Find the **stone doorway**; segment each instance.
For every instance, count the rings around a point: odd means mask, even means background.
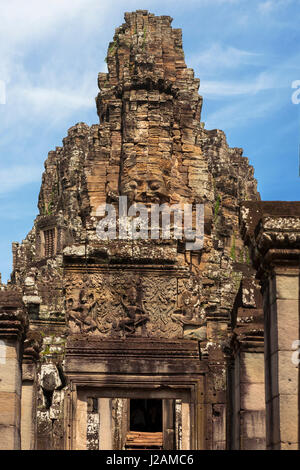
[[[204,403],[204,371],[203,364],[199,359],[198,345],[191,341],[164,341],[158,340],[144,341],[131,339],[131,341],[94,340],[88,342],[69,338],[66,357],[66,365],[70,390],[67,397],[67,423],[65,444],[67,449],[78,449],[123,450],[136,436],[127,436],[132,432],[147,432],[148,436],[138,436],[150,438],[156,437],[155,446],[167,450],[179,450],[204,449],[204,434],[205,410]],[[142,412],[142,427],[137,429],[134,417],[139,407]],[[154,425],[149,424],[153,412]],[[144,448],[149,444],[148,439]]]
[[[141,449],[174,450],[187,450],[191,448],[191,408],[190,404],[179,399],[155,398],[114,398],[104,397],[100,390],[77,390],[75,427],[74,431],[76,435],[73,449],[82,450],[137,450]]]

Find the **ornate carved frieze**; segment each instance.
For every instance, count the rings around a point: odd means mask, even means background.
[[[183,332],[182,325],[173,321],[172,314],[176,311],[178,290],[176,277],[165,275],[149,273],[140,274],[114,271],[102,272],[85,274],[68,272],[68,276],[65,283],[67,320],[72,333],[87,333],[106,337],[110,336],[121,337],[135,335],[148,337],[153,336],[169,338],[181,337]]]

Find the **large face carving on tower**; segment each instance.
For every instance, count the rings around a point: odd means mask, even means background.
[[[129,203],[137,202],[142,203],[156,203],[161,204],[170,202],[171,180],[167,168],[164,169],[156,165],[137,164],[130,167],[125,164],[121,173],[120,184],[120,192],[123,196],[127,196]]]

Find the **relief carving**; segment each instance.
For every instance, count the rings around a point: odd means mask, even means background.
[[[125,311],[126,317],[120,320],[116,328],[121,329],[125,332],[132,334],[136,333],[138,327],[142,327],[148,320],[149,322],[149,317],[146,313],[143,306],[143,301],[138,299],[138,292],[136,288],[132,286],[129,290],[127,294],[125,295],[125,299],[121,299],[121,303]]]
[[[173,338],[181,338],[183,334],[182,324],[172,321],[172,315],[176,307],[177,285],[176,278],[170,276],[146,275],[140,276],[127,274],[123,272],[109,272],[107,273],[93,273],[83,276],[79,273],[71,274],[65,285],[66,293],[66,308],[69,327],[72,333],[85,333],[107,337],[124,337],[132,335],[150,337]]]
[[[137,202],[144,203],[158,203],[158,204],[170,202],[170,179],[169,175],[170,169],[167,167],[163,173],[160,165],[152,166],[150,171],[145,173],[145,165],[137,165],[133,168],[126,165],[126,159],[124,165],[121,175],[121,182],[120,186],[121,194],[127,196],[129,203]]]
[[[200,288],[199,280],[195,277],[190,277],[182,287],[178,297],[178,305],[171,317],[174,322],[183,326],[183,337],[189,339],[205,340],[206,336],[206,321],[205,315],[201,313],[200,306],[201,305]]]
[[[94,300],[94,296],[91,292],[88,296],[85,292],[84,289],[80,289],[79,300],[74,306],[74,302],[73,298],[67,298],[68,315],[71,331],[75,332],[74,331],[74,324],[79,327],[80,333],[86,333],[97,330],[98,326],[96,322],[93,318],[93,312],[95,309],[97,303]]]

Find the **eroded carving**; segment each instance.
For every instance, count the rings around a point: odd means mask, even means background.
[[[143,305],[143,301],[138,298],[138,291],[133,285],[129,290],[127,294],[125,295],[125,299],[121,299],[121,303],[123,307],[126,314],[126,317],[120,320],[117,326],[117,329],[121,329],[125,332],[132,334],[134,334],[138,327],[142,327],[149,319],[149,316],[145,312]]]
[[[106,273],[93,273],[83,276],[78,273],[71,273],[65,287],[66,291],[68,323],[72,333],[88,333],[103,336],[116,336],[120,337],[133,334],[145,336],[153,336],[169,338],[182,337],[183,330],[181,325],[174,322],[171,317],[176,306],[177,292],[177,283],[176,278],[155,275],[151,274],[140,276],[132,275],[120,272],[110,272]]]
[[[94,312],[96,305],[96,301],[94,301],[94,297],[93,292],[87,295],[83,289],[80,289],[79,300],[74,306],[74,301],[71,297],[67,299],[67,304],[69,321],[71,330],[76,332],[76,328],[74,331],[74,323],[79,329],[80,333],[87,333],[91,331],[95,331],[98,327],[97,323],[93,318]]]

